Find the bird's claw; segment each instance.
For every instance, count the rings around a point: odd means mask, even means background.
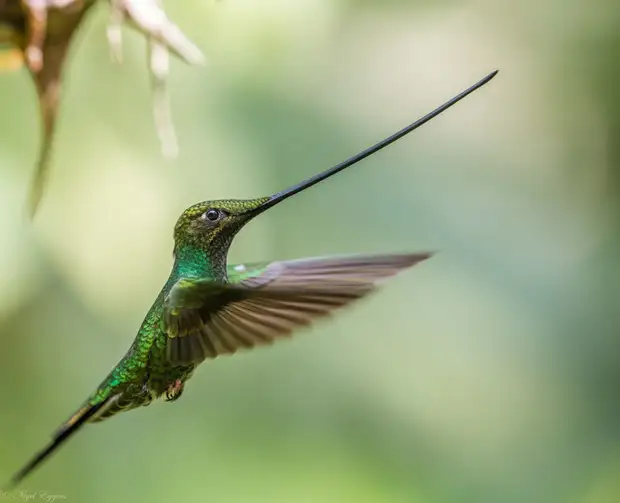
[[[182,394],[184,390],[184,383],[178,378],[174,383],[169,386],[165,393],[165,401],[169,402],[177,400]]]

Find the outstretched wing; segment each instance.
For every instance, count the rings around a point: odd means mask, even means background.
[[[430,257],[429,253],[413,254],[317,258],[259,264],[236,269],[237,274],[229,284],[218,284],[204,279],[181,279],[174,285],[166,299],[164,322],[168,334],[167,357],[175,365],[198,363],[205,359],[233,353],[240,349],[270,344],[279,338],[290,336],[295,328],[310,324],[314,319],[326,316],[335,310],[365,296],[376,288],[377,282]]]

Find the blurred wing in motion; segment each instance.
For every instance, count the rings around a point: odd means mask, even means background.
[[[380,280],[389,277],[430,257],[430,253],[412,254],[316,258],[228,267],[228,271],[233,273],[227,285],[204,279],[181,279],[174,285],[166,299],[164,322],[169,336],[167,350],[168,359],[173,365],[196,364],[206,359],[233,353],[240,349],[270,344],[279,338],[290,336],[295,328],[311,324],[314,319],[327,316],[333,311],[365,296],[375,290]]]

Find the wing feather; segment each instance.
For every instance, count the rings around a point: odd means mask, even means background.
[[[228,267],[236,274],[229,284],[215,283],[206,279],[181,279],[174,285],[166,299],[165,326],[169,336],[167,356],[171,363],[178,365],[201,362],[205,359],[233,353],[240,349],[268,345],[281,338],[289,337],[296,328],[309,325],[316,319],[325,317],[375,290],[380,281],[430,257],[429,253],[417,254],[330,257]]]

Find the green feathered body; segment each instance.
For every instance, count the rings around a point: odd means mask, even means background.
[[[164,307],[164,298],[168,291],[162,290],[143,322],[136,338],[130,349],[100,386],[96,392],[89,400],[89,405],[95,405],[102,402],[115,395],[121,394],[115,404],[111,406],[101,415],[93,419],[93,421],[101,420],[120,412],[147,405],[160,396],[172,385],[178,380],[182,382],[189,378],[194,369],[194,365],[188,366],[174,367],[167,363],[165,357],[167,335],[162,327]]]
[[[93,418],[90,422],[97,422],[121,412],[148,405],[154,400],[162,396],[176,384],[183,385],[192,375],[197,365],[172,365],[166,357],[166,348],[169,337],[164,326],[165,299],[176,282],[182,278],[194,278],[209,279],[215,283],[236,283],[260,274],[268,264],[235,265],[222,268],[214,267],[206,255],[199,250],[185,250],[180,252],[169,278],[147,314],[132,345],[126,354],[89,399],[87,405],[97,405],[116,395],[120,395],[116,402],[99,415]],[[179,393],[173,398],[178,398]]]

